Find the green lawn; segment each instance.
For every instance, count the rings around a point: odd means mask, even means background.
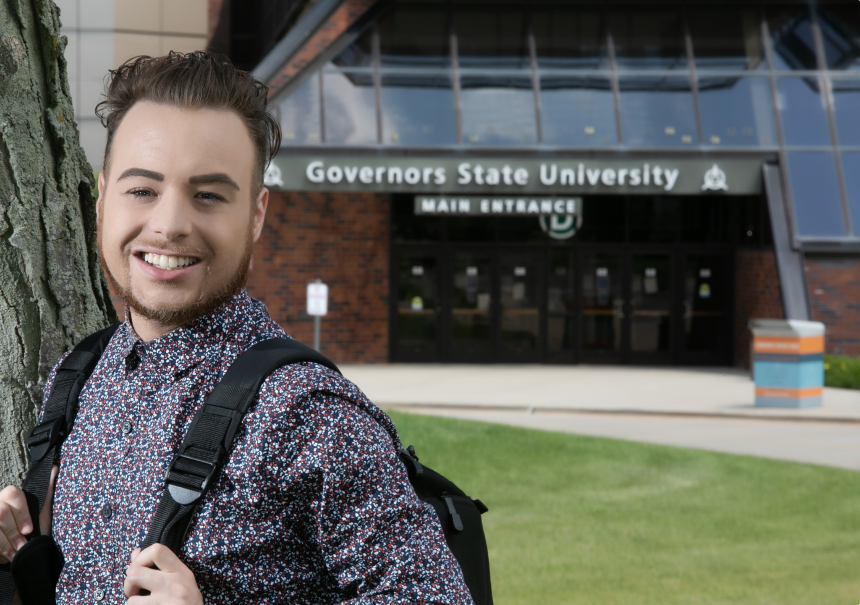
[[[414,444],[422,462],[446,475],[472,496],[485,502],[490,510],[483,518],[490,551],[495,604],[524,604],[680,604],[860,604],[860,473],[823,467],[507,427],[392,412],[405,445]]]

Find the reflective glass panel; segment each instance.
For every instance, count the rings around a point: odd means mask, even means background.
[[[781,7],[768,7],[766,12],[768,25],[772,44],[774,63],[774,68],[781,70],[813,70],[817,68],[815,46],[813,37],[811,17],[808,7],[804,5],[792,5]]]
[[[547,279],[547,309],[549,313],[547,320],[547,347],[555,360],[566,361],[572,361],[571,354],[575,345],[575,328],[576,292],[574,274],[574,257],[572,251],[565,249],[549,249],[549,271]],[[567,355],[557,355],[560,353],[567,353]]]
[[[600,12],[592,10],[579,10],[537,10],[532,16],[532,30],[535,38],[538,66],[543,68],[588,69],[609,69],[607,46],[607,32],[603,17]]]
[[[846,233],[832,152],[789,152],[788,157],[789,178],[798,233],[802,237],[831,236],[845,236]]]
[[[818,77],[793,77],[777,79],[778,102],[786,145],[831,145],[820,84]]]
[[[462,76],[461,81],[461,92],[460,97],[463,134],[463,143],[471,145],[520,145],[533,144],[537,142],[534,92],[531,77],[498,75],[500,76]]]
[[[368,67],[372,65],[372,38],[373,32],[372,28],[368,28],[353,42],[343,49],[333,60],[334,65],[341,67]]]
[[[541,258],[534,254],[502,254],[499,261],[500,303],[501,308],[500,329],[500,343],[503,350],[511,352],[528,352],[537,350],[540,333],[540,312]]]
[[[841,69],[856,70],[860,69],[860,3],[845,2],[840,4],[829,4],[819,8],[819,20],[825,54],[825,60],[829,69]]]
[[[327,143],[344,144],[365,144],[377,142],[376,114],[376,99],[372,73],[368,71],[332,71],[323,72],[325,139]]]
[[[279,106],[283,146],[311,144],[317,144],[321,142],[321,130],[319,73],[313,73],[302,85],[286,98],[282,100]]]
[[[685,258],[684,290],[684,313],[683,317],[685,344],[685,351],[711,351],[716,352],[723,347],[730,331],[726,329],[726,310],[730,303],[725,286],[728,281],[725,274],[725,257],[717,255],[690,254]]]
[[[480,253],[461,252],[453,254],[452,263],[451,314],[452,346],[455,357],[468,358],[477,354],[488,354],[491,350],[491,314],[493,302],[491,296],[491,279],[492,257]]]
[[[663,10],[657,8],[644,10],[626,9],[622,8],[610,12],[609,22],[615,48],[616,59],[618,67],[624,69],[687,69],[687,60],[680,11],[671,9]]]
[[[427,67],[445,67],[450,64],[449,35],[446,12],[437,10],[421,10],[398,6],[379,21],[378,28],[380,43],[380,62],[381,66]]]
[[[613,94],[609,78],[572,74],[564,75],[555,73],[541,77],[541,111],[543,142],[547,144],[577,147],[602,147],[617,145],[617,133]]]
[[[698,143],[696,123],[690,83],[686,77],[628,77],[619,77],[621,115],[623,139],[627,145],[641,147],[684,147]]]
[[[846,79],[838,78],[830,81],[833,93],[833,102],[837,134],[840,145],[860,146],[860,79],[850,78]]]
[[[758,9],[725,6],[703,8],[690,8],[687,12],[687,21],[691,34],[696,68],[700,70],[718,69],[745,70],[766,69],[761,37],[760,14]]]
[[[530,70],[531,63],[528,45],[525,15],[522,10],[512,10],[484,8],[459,10],[454,13],[454,20],[458,43],[458,59],[460,68],[497,68]]]
[[[381,93],[383,140],[386,144],[419,146],[434,145],[452,145],[457,143],[456,123],[452,85],[450,75],[413,72],[406,74],[384,74],[381,79],[382,86]]]
[[[398,269],[397,334],[397,345],[400,353],[433,352],[437,344],[438,283],[437,258],[430,254],[411,254],[407,253],[400,256]]]
[[[588,358],[590,353],[600,357],[605,356],[612,360],[621,348],[621,329],[624,316],[624,301],[622,297],[622,287],[621,256],[614,254],[598,254],[584,253],[581,258],[581,276],[582,334],[581,338],[583,354]]]
[[[779,143],[776,134],[770,83],[769,79],[756,77],[712,76],[699,79],[699,100],[703,131],[704,144],[711,146],[730,146],[734,147],[775,146]]]
[[[853,230],[855,237],[860,236],[860,152],[843,152],[841,155],[846,192]]]
[[[630,328],[630,348],[632,352],[653,353],[669,351],[672,301],[672,283],[671,260],[668,255],[634,255],[631,259],[630,288],[631,297],[630,304],[631,317]]]
[[[662,197],[630,196],[629,201],[630,222],[629,229],[629,241],[639,243],[668,243],[677,241],[680,221],[680,202],[678,197]]]
[[[582,205],[583,217],[582,222],[574,236],[578,240],[584,242],[621,242],[625,241],[626,201],[625,196],[598,195],[585,198]]]

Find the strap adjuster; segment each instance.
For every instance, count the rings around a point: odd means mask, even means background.
[[[34,427],[29,434],[27,444],[31,459],[34,462],[41,460],[49,450],[62,441],[65,436],[66,430],[66,419],[63,415],[52,420],[42,422]]]
[[[169,466],[165,481],[168,491],[175,502],[181,505],[192,504],[202,497],[209,488],[213,478],[218,469],[218,465],[209,461],[193,457],[186,454],[178,453],[174,457]],[[207,466],[204,476],[197,469],[191,470],[184,470],[176,469],[176,464],[180,459]],[[186,482],[180,482],[170,477],[174,472],[195,480],[202,478],[199,488],[190,487]]]

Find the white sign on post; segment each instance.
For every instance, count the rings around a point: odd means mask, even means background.
[[[327,314],[328,292],[328,286],[324,283],[318,281],[316,282],[307,284],[307,314],[313,316],[324,316]]]

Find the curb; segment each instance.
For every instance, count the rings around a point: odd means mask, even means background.
[[[462,411],[491,412],[523,412],[530,415],[559,413],[564,414],[619,415],[633,415],[690,418],[721,419],[759,421],[778,421],[853,424],[860,424],[860,418],[846,417],[809,417],[786,415],[760,415],[729,413],[703,412],[692,412],[665,410],[651,410],[618,408],[612,409],[592,408],[533,406],[512,405],[508,406],[465,404],[378,404],[380,408],[402,411],[418,411],[422,409],[441,410],[449,409]]]

